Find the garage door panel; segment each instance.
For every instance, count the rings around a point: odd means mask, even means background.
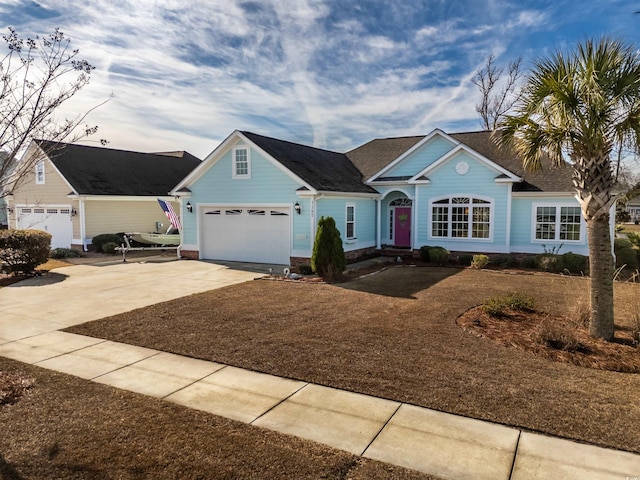
[[[225,260],[288,264],[290,255],[290,216],[288,208],[270,208],[257,206],[238,208],[233,207],[205,209],[201,218],[202,232],[202,250],[203,258]]]
[[[46,231],[52,235],[51,248],[69,248],[72,242],[72,230],[71,207],[60,207],[43,205],[36,207],[18,207],[17,228],[22,229],[36,229]]]

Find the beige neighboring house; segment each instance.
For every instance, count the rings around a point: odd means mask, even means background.
[[[631,221],[637,224],[640,223],[640,196],[636,196],[626,202],[626,209],[630,216],[630,221]]]
[[[36,154],[41,158],[29,174],[6,200],[9,228],[25,229],[30,228],[44,230],[52,234],[52,248],[65,247],[88,249],[94,236],[106,233],[164,231],[171,225],[158,203],[158,198],[171,202],[178,213],[179,204],[167,193],[200,163],[199,159],[186,152],[143,153],[80,145],[34,140],[24,156]]]

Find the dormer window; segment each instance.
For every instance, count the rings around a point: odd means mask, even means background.
[[[248,147],[236,147],[233,151],[233,178],[250,178],[250,153]]]
[[[45,169],[44,160],[41,160],[36,163],[35,170],[35,180],[36,184],[45,184]]]

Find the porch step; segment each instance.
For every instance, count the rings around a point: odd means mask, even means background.
[[[386,247],[381,248],[381,254],[385,256],[394,257],[400,257],[404,259],[409,258],[414,258],[413,250],[410,248],[405,248],[391,247],[393,248]]]

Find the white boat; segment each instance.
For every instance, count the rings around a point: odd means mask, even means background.
[[[180,244],[180,234],[157,233],[147,232],[135,232],[126,234],[130,239],[142,244],[149,245],[159,245],[176,246]]]

